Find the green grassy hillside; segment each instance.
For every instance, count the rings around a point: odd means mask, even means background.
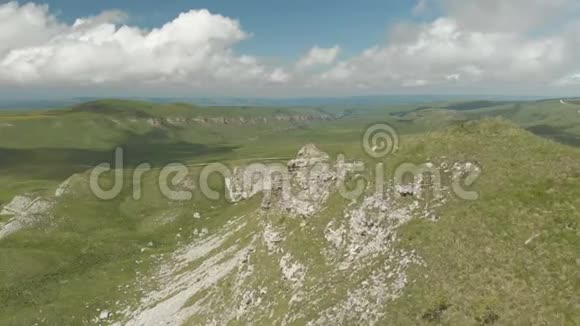
[[[580,133],[578,106],[553,101],[510,103],[501,102],[441,103],[420,107],[405,105],[366,109],[298,108],[205,108],[182,104],[158,104],[109,100],[83,104],[68,109],[0,114],[0,210],[12,207],[15,196],[24,196],[33,212],[21,218],[26,221],[18,231],[0,238],[0,325],[184,324],[273,325],[434,324],[459,325],[574,325],[580,323],[580,274],[580,150],[572,146]],[[342,198],[329,182],[338,175],[310,179],[297,190],[298,195],[319,183],[325,187],[311,191],[303,200],[322,204],[308,216],[294,215],[295,203],[275,197],[265,211],[263,193],[234,203],[222,198],[216,201],[204,197],[196,183],[205,164],[216,162],[240,168],[254,162],[279,162],[284,164],[309,142],[328,154],[332,169],[340,154],[365,164],[366,169],[346,179],[349,186],[366,179],[365,195],[353,201]],[[114,149],[119,146],[125,148],[124,187],[114,200],[99,200],[88,187],[91,167],[103,162],[112,162]],[[421,191],[405,197],[389,181],[402,163],[428,163],[443,170],[442,197],[430,193],[436,188],[424,180]],[[400,150],[382,160],[371,159],[360,144],[366,128],[376,122],[390,123],[400,134]],[[163,165],[176,162],[188,165],[188,177],[172,188],[193,191],[191,200],[173,201],[163,196],[157,182]],[[466,189],[479,193],[478,200],[462,200],[452,192],[457,168],[469,163],[481,169],[481,176]],[[150,162],[152,170],[143,176],[141,200],[134,200],[132,172],[139,163]],[[376,163],[383,162],[388,197],[375,198]],[[224,180],[214,175],[210,181],[214,188],[225,194]],[[0,231],[14,219],[9,214],[0,216]],[[103,184],[111,184],[111,175],[104,176]]]

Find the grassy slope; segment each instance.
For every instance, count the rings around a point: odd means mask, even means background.
[[[580,189],[578,185],[580,178],[580,154],[577,150],[542,139],[503,123],[490,122],[478,126],[468,125],[463,128],[457,127],[449,132],[437,133],[411,140],[407,145],[418,161],[442,155],[459,160],[467,158],[479,161],[484,172],[476,185],[481,197],[475,202],[458,201],[441,212],[442,219],[437,223],[415,221],[403,230],[403,244],[411,248],[416,248],[427,264],[427,268],[415,270],[415,282],[401,299],[388,309],[391,322],[398,324],[411,324],[435,322],[449,325],[458,324],[466,325],[491,323],[497,319],[502,324],[564,324],[573,325],[580,322],[578,292],[580,288],[580,277],[577,272],[580,265]],[[526,240],[538,234],[537,238],[527,245]]]
[[[580,154],[578,150],[543,139],[503,121],[489,120],[453,127],[444,131],[403,137],[401,152],[387,160],[387,166],[393,167],[403,162],[438,161],[442,156],[447,161],[478,161],[484,173],[474,188],[482,196],[476,201],[454,200],[439,211],[441,218],[437,223],[417,219],[401,230],[402,248],[415,251],[424,259],[425,265],[414,267],[411,276],[412,283],[401,298],[385,307],[386,318],[381,323],[393,325],[441,324],[454,325],[514,324],[519,325],[576,325],[580,320],[577,308],[580,304],[576,295],[580,289],[580,277],[576,272],[580,264],[580,214],[580,189],[577,185],[580,180]],[[308,301],[291,307],[287,304],[292,294],[278,277],[276,259],[266,255],[260,246],[252,261],[258,262],[257,273],[251,276],[249,289],[269,288],[268,301],[275,312],[251,317],[256,324],[267,325],[290,309],[305,314],[295,325],[302,324],[311,318],[316,318],[318,312],[339,302],[341,297],[370,275],[371,270],[347,276],[342,275],[326,264],[320,252],[325,247],[324,230],[329,221],[342,214],[345,203],[339,198],[333,198],[327,210],[308,221],[305,229],[298,220],[270,217],[269,222],[288,235],[285,245],[289,251],[299,254],[298,260],[310,261],[309,281],[307,288],[320,290],[322,278],[326,285],[316,305]],[[218,293],[227,301],[217,301],[213,311],[192,318],[190,325],[202,324],[221,314],[235,291],[235,274],[219,285]],[[364,154],[351,143],[344,147],[355,157],[364,159]],[[243,325],[244,319],[232,323]],[[206,296],[210,290],[195,298]],[[534,235],[539,235],[527,244]]]
[[[404,120],[422,124],[423,127],[440,127],[452,121],[465,121],[489,117],[500,117],[511,121],[529,130],[538,135],[553,139],[559,142],[576,146],[580,146],[580,106],[574,101],[564,101],[564,105],[560,100],[544,100],[533,102],[491,102],[483,101],[459,103],[442,103],[402,110],[396,114]]]
[[[136,164],[146,160],[156,165],[177,161],[191,162],[202,156],[204,161],[222,159],[224,153],[230,153],[235,149],[285,129],[298,127],[291,123],[273,121],[252,127],[239,124],[229,125],[196,123],[188,127],[152,126],[149,119],[176,117],[188,118],[201,117],[260,117],[271,118],[278,115],[306,115],[319,116],[325,114],[314,109],[295,109],[284,111],[277,109],[258,109],[198,108],[181,104],[165,105],[137,102],[109,100],[90,103],[64,110],[21,113],[0,114],[0,167],[3,171],[0,182],[11,185],[12,192],[5,186],[0,192],[0,203],[10,200],[15,194],[54,186],[72,174],[104,161],[110,161],[114,147],[122,145],[128,152],[129,164]]]
[[[458,201],[444,212],[439,223],[416,221],[403,231],[403,245],[417,249],[429,268],[415,270],[415,282],[394,306],[387,308],[392,322],[399,325],[438,321],[449,324],[472,324],[497,316],[502,322],[517,321],[523,323],[548,324],[579,321],[577,295],[580,285],[576,271],[580,266],[578,232],[580,197],[578,163],[580,156],[577,150],[542,139],[502,123],[490,122],[480,126],[455,127],[449,131],[404,136],[403,151],[395,160],[421,162],[428,158],[445,155],[452,158],[479,160],[485,171],[478,185],[482,198],[475,202]],[[58,324],[75,318],[75,324],[88,323],[103,306],[115,306],[115,300],[138,298],[137,289],[125,288],[140,273],[145,273],[156,263],[153,254],[168,253],[187,241],[194,228],[217,229],[233,215],[237,215],[252,207],[231,207],[201,199],[182,204],[163,201],[155,185],[156,174],[150,174],[145,181],[145,201],[137,203],[130,199],[128,190],[115,202],[98,202],[79,190],[78,197],[69,198],[58,205],[56,223],[22,231],[0,243],[0,324]],[[110,121],[120,113],[73,112],[63,111],[0,117],[0,121],[14,126],[0,128],[2,183],[0,202],[8,201],[14,195],[25,192],[50,193],[63,180],[74,172],[83,172],[87,167],[75,167],[110,158],[112,147],[123,144],[139,153],[134,161],[148,159],[158,163],[177,160],[188,163],[270,156],[290,157],[304,143],[315,142],[332,155],[344,153],[351,157],[363,157],[359,142],[364,126],[377,121],[391,121],[404,133],[416,133],[421,130],[438,129],[461,120],[451,112],[438,119],[412,119],[409,123],[386,114],[410,109],[410,107],[393,107],[386,110],[369,110],[363,118],[355,114],[334,122],[314,122],[297,125],[275,125],[258,131],[255,127],[208,125],[180,129],[164,128],[162,134],[142,120],[134,125],[121,120],[121,126]],[[144,109],[151,116],[163,116],[166,108]],[[163,223],[164,214],[169,211],[176,220],[172,223]],[[536,232],[542,235],[528,246],[523,243]],[[207,219],[191,220],[192,211],[199,211]],[[179,116],[190,112],[178,105]],[[183,143],[189,152],[181,155]],[[279,127],[293,127],[280,133]],[[208,147],[196,153],[200,144]],[[262,109],[256,109],[254,114],[263,114]],[[142,147],[154,149],[143,152]],[[117,109],[120,103],[112,102]]]

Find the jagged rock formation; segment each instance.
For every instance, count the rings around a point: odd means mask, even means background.
[[[225,228],[215,234],[198,235],[198,240],[163,263],[157,274],[158,288],[145,297],[139,307],[127,307],[119,321],[128,325],[224,325],[228,324],[315,325],[351,325],[356,324],[381,325],[387,320],[384,307],[401,296],[409,282],[408,270],[424,264],[419,254],[399,247],[399,229],[414,218],[434,220],[436,209],[446,203],[450,195],[448,187],[432,183],[420,176],[411,184],[402,186],[391,182],[386,183],[381,192],[372,192],[376,185],[369,185],[362,198],[345,200],[334,199],[337,189],[336,182],[346,177],[345,171],[354,171],[359,163],[340,160],[332,163],[330,157],[313,145],[307,145],[299,151],[297,158],[282,166],[256,165],[238,168],[227,182],[230,199],[236,203],[260,194],[264,195],[262,205],[252,214],[231,220]],[[281,216],[303,217],[279,223]],[[340,214],[325,212],[331,201],[335,211]],[[451,172],[453,167],[442,163],[439,167]],[[278,177],[269,176],[270,171],[280,173]],[[144,283],[152,283],[149,277]]]
[[[346,162],[341,158],[332,164],[329,156],[314,145],[310,144],[303,147],[298,153],[297,158],[288,162],[286,166],[275,164],[266,165],[256,164],[241,168],[236,168],[232,176],[226,179],[226,184],[230,200],[234,202],[251,198],[258,194],[263,194],[262,209],[276,209],[294,216],[309,217],[320,211],[339,182],[343,181],[347,172],[355,171],[355,167],[363,163],[352,162]]]
[[[124,310],[108,306],[93,318],[101,324],[132,325],[224,325],[232,322],[244,324],[260,323],[278,325],[344,325],[359,324],[380,325],[386,320],[385,307],[401,296],[409,283],[408,270],[424,264],[418,252],[398,247],[400,228],[413,219],[437,220],[437,209],[449,200],[450,188],[418,174],[412,182],[405,184],[386,182],[380,192],[372,182],[358,199],[339,197],[339,185],[355,173],[365,174],[362,162],[347,161],[342,156],[335,160],[311,143],[301,148],[296,157],[285,164],[255,164],[237,168],[226,181],[229,199],[236,203],[261,195],[263,203],[251,214],[232,219],[223,229],[210,232],[207,228],[195,229],[192,235],[194,242],[169,257],[158,257],[160,265],[155,275],[138,280],[134,286],[147,293],[138,305],[128,304]],[[73,175],[56,188],[52,197],[17,196],[0,210],[0,216],[9,216],[10,220],[0,227],[0,239],[50,216],[54,206],[65,197],[74,198],[87,183],[81,175]],[[440,170],[452,179],[462,177],[478,168],[472,163],[447,164],[444,159],[439,163],[428,163],[427,167]],[[168,209],[159,213],[159,223],[171,223],[180,211]],[[203,217],[198,211],[191,211],[192,218],[198,220]],[[284,223],[279,223],[284,216],[294,217]]]

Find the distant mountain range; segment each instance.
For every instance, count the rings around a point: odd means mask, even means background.
[[[173,103],[178,102],[196,104],[202,106],[241,106],[264,107],[293,107],[316,106],[330,106],[341,107],[358,106],[368,107],[381,105],[398,104],[427,103],[453,101],[484,100],[537,100],[546,98],[538,96],[515,96],[473,95],[377,95],[372,96],[332,97],[275,98],[252,98],[230,97],[127,97],[122,99],[141,100],[160,103]],[[46,100],[38,99],[0,99],[0,110],[42,109],[66,107],[81,103],[102,99],[98,97],[75,97],[77,98],[50,99]]]

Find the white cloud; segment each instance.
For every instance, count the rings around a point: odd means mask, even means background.
[[[280,68],[276,68],[272,73],[270,76],[270,80],[273,82],[278,83],[283,83],[287,82],[290,78],[290,76],[284,69]]]
[[[76,19],[73,26],[79,28],[82,26],[86,29],[90,27],[94,27],[98,26],[102,24],[109,24],[122,23],[126,21],[129,17],[126,13],[118,10],[109,10],[102,13],[98,15],[93,17],[81,18]]]
[[[146,83],[162,82],[166,84],[177,83],[196,85],[219,85],[220,87],[247,82],[261,83],[278,82],[286,78],[280,70],[270,69],[262,65],[253,57],[235,55],[232,46],[248,37],[237,21],[202,10],[193,10],[186,12],[159,28],[148,30],[126,25],[115,25],[125,18],[125,14],[118,12],[106,12],[95,17],[77,19],[73,25],[64,25],[50,15],[47,7],[29,4],[20,6],[13,2],[0,6],[0,83],[57,83],[98,84],[115,82]]]
[[[328,47],[314,46],[296,62],[285,66],[276,66],[265,62],[276,62],[276,58],[259,58],[236,53],[234,46],[249,37],[236,20],[202,10],[190,10],[156,29],[145,29],[124,23],[128,15],[117,11],[106,11],[97,16],[80,18],[70,25],[58,20],[45,5],[8,3],[0,4],[0,86],[4,88],[16,85],[42,87],[53,86],[63,89],[86,86],[92,88],[129,90],[141,87],[154,90],[178,90],[182,93],[194,90],[232,93],[235,89],[249,95],[258,95],[257,90],[272,94],[300,94],[305,91],[344,94],[348,92],[380,92],[407,88],[432,90],[461,87],[475,91],[482,88],[505,89],[508,85],[541,90],[543,86],[566,87],[578,84],[580,45],[578,35],[580,24],[574,25],[567,13],[580,6],[576,0],[418,0],[414,11],[419,14],[436,7],[446,14],[430,22],[418,23],[408,20],[391,27],[391,33],[387,43],[371,46],[352,57],[339,60],[341,46]]]
[[[560,28],[557,33],[535,36],[520,29],[524,26],[515,26],[507,17],[526,23],[526,30],[539,25],[544,18],[539,13],[555,10],[552,5],[544,1],[524,1],[516,0],[509,2],[497,0],[474,1],[443,0],[455,16],[440,17],[430,23],[422,24],[403,23],[394,27],[389,42],[383,45],[371,47],[354,57],[338,63],[316,77],[327,85],[344,88],[354,85],[364,84],[371,90],[385,90],[403,87],[428,87],[432,89],[457,86],[470,87],[476,90],[480,87],[494,87],[500,89],[506,85],[516,85],[528,88],[551,84],[580,65],[576,59],[580,53],[574,33],[566,33]],[[478,9],[491,26],[481,26],[470,18]],[[521,8],[519,16],[515,13],[515,7]],[[562,5],[568,0],[554,0]]]
[[[420,87],[429,85],[430,83],[429,81],[420,79],[416,79],[418,80],[405,80],[402,82],[402,86],[405,87]]]
[[[580,85],[580,73],[575,73],[577,74],[573,74],[566,76],[563,78],[557,81],[556,80],[556,85],[563,86],[576,86]]]
[[[0,5],[0,56],[5,54],[7,50],[36,45],[45,40],[54,37],[64,30],[65,26],[59,23],[54,17],[49,14],[48,6],[44,5],[38,5],[30,3],[20,6],[15,2],[11,2]]]
[[[330,64],[334,62],[338,56],[340,52],[340,47],[336,46],[329,48],[323,48],[316,46],[309,50],[307,54],[306,54],[298,61],[297,66],[299,68],[307,68],[319,65],[326,65]]]

